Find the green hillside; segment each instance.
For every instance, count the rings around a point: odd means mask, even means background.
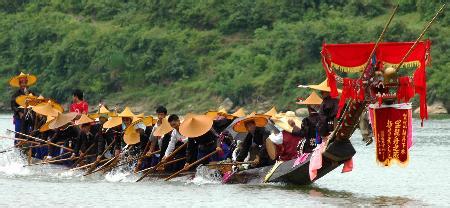
[[[0,80],[6,90],[1,91],[3,105],[8,105],[11,88],[6,84],[9,78],[21,70],[38,75],[39,79],[34,89],[46,96],[53,97],[62,102],[69,102],[72,89],[79,88],[84,90],[88,101],[93,105],[103,98],[110,105],[127,103],[151,111],[156,104],[168,105],[169,109],[184,112],[193,110],[199,111],[217,107],[225,98],[230,98],[236,106],[242,106],[267,108],[273,104],[280,109],[295,108],[296,97],[307,95],[307,91],[296,88],[297,84],[318,83],[325,78],[320,62],[321,44],[325,41],[330,43],[371,42],[375,41],[387,20],[393,6],[397,1],[371,0],[260,0],[256,1],[236,0],[9,0],[0,0]],[[449,16],[444,13],[424,37],[432,40],[432,66],[428,68],[429,102],[442,101],[450,108],[450,99],[447,95],[450,91],[450,58],[447,52],[450,42]],[[386,36],[385,41],[414,41],[425,24],[434,14],[444,1],[417,0],[399,0],[400,8]]]

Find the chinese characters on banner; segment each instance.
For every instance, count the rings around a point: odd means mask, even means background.
[[[370,106],[370,116],[376,141],[376,161],[385,166],[389,166],[396,160],[401,166],[406,166],[409,158],[408,151],[412,144],[412,115],[411,104],[380,105],[376,104]]]

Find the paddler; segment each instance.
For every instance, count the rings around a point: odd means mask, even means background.
[[[323,101],[317,94],[313,91],[307,99],[297,102],[297,104],[306,105],[308,110],[309,115],[303,119],[300,126],[296,124],[293,120],[289,120],[289,125],[293,128],[292,133],[293,135],[298,136],[302,138],[300,148],[301,153],[311,153],[314,149],[317,144],[316,138],[320,135],[318,135],[320,118],[318,111]]]
[[[296,115],[294,111],[288,111],[281,115],[275,115],[272,119],[275,125],[281,128],[282,132],[275,131],[270,135],[268,140],[266,140],[266,146],[270,158],[275,160],[287,161],[296,158],[298,155],[297,146],[302,138],[298,135],[294,135],[294,127],[291,126],[290,123],[294,123],[294,125],[298,126],[303,125],[301,121]]]
[[[86,154],[87,155],[97,154],[97,145],[98,141],[97,141],[95,136],[91,133],[91,126],[94,121],[94,120],[88,117],[87,115],[83,114],[76,122],[75,120],[75,125],[79,126],[80,132],[78,138],[77,144],[74,149],[75,151],[72,155],[72,157],[74,157],[78,154],[79,157],[87,159],[88,162],[92,162],[93,157],[89,158],[85,158]]]
[[[253,167],[258,167],[265,166],[273,164],[273,161],[269,157],[266,150],[266,140],[271,133],[264,128],[268,122],[267,118],[263,116],[250,115],[233,125],[233,129],[237,132],[248,132],[240,148],[237,156],[236,161],[243,162],[249,153],[250,151],[250,160],[254,161]]]
[[[33,94],[29,87],[30,86],[35,84],[37,80],[36,76],[30,74],[26,74],[22,72],[20,74],[10,79],[9,84],[13,87],[15,87],[20,88],[12,95],[11,100],[11,109],[13,113],[13,120],[15,127],[15,131],[18,132],[24,133],[28,133],[28,131],[23,131],[25,130],[23,127],[23,123],[25,116],[26,109],[20,107],[16,102],[16,98],[22,95],[28,95]],[[16,135],[17,138],[21,137],[20,135]]]
[[[64,146],[73,149],[78,145],[79,130],[73,125],[73,120],[77,117],[76,113],[70,112],[72,113],[61,114],[60,112],[58,115],[53,121],[49,123],[49,128],[55,130],[54,135],[50,138],[50,142],[57,143],[62,142]],[[48,154],[46,158],[47,159],[54,157],[66,152],[64,149],[52,146],[53,145],[48,145]]]
[[[188,141],[188,138],[180,134],[179,130],[181,122],[179,117],[175,114],[173,114],[168,117],[168,121],[170,125],[173,129],[170,135],[170,139],[167,145],[167,149],[161,148],[161,151],[163,154],[162,160],[169,160],[183,157],[185,155],[186,151],[186,150],[179,151],[175,156],[175,158],[168,158],[176,148],[177,148]],[[171,165],[169,169],[172,170],[178,170],[184,167],[184,161],[181,161],[181,162]],[[166,169],[167,171],[167,166]],[[159,168],[162,169],[164,168]]]
[[[216,150],[220,153],[216,154],[206,160],[203,161],[204,164],[213,161],[219,161],[223,159],[224,154],[221,146],[221,142],[218,140],[219,136],[213,127],[213,121],[210,116],[206,115],[188,115],[182,123],[179,128],[180,134],[186,137],[188,141],[186,153],[186,162],[185,167],[192,163]]]
[[[153,127],[151,133],[149,134],[150,146],[148,151],[146,154],[154,152],[158,150],[159,149],[160,151],[161,149],[160,154],[155,155],[155,157],[158,157],[160,161],[164,155],[170,140],[171,134],[168,133],[172,131],[172,126],[168,123],[167,117],[166,119],[168,113],[166,108],[163,106],[158,106],[155,111],[157,116],[157,121]]]
[[[320,91],[323,101],[319,109],[320,121],[321,119],[319,126],[319,133],[321,137],[325,137],[329,135],[334,129],[334,125],[336,124],[336,120],[337,120],[336,116],[338,112],[339,107],[338,106],[339,102],[339,98],[333,98],[330,96],[331,88],[329,87],[327,79],[326,78],[323,82],[318,85],[308,85],[309,88],[314,89]],[[342,91],[338,89],[339,94]]]
[[[71,105],[70,106],[70,112],[74,112],[78,114],[87,114],[88,112],[88,104],[85,100],[84,102],[84,96],[83,91],[82,91],[79,89],[75,89],[72,94],[73,96],[73,101]]]

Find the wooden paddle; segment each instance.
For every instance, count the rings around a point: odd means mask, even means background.
[[[175,163],[186,159],[186,157],[181,157],[183,158],[179,158],[165,163],[164,165],[167,165]],[[153,166],[137,172],[138,173],[144,172],[146,171],[150,171],[152,172],[157,169],[155,167],[157,166]]]
[[[100,161],[99,159],[96,159],[96,161],[92,163],[90,164],[92,164],[86,173],[87,174],[91,173],[97,166]],[[116,142],[116,138],[114,138],[114,139],[107,147],[98,158],[102,158],[112,146]]]
[[[202,158],[191,164],[185,167],[177,172],[166,178],[163,180],[167,181],[175,177],[181,173],[188,170],[194,166],[198,164],[219,152],[221,150],[216,150],[212,152]]]
[[[6,130],[23,136],[31,138],[37,141],[43,142],[53,146],[61,148],[67,150],[71,152],[74,152],[74,150],[70,148],[56,144],[52,142],[48,141],[35,137],[25,134],[18,132],[8,129]]]
[[[161,160],[158,164],[154,166],[154,169],[158,169],[156,168],[160,167],[166,163],[167,161],[168,160],[172,158],[180,151],[185,147],[187,146],[188,142],[186,142],[173,151],[165,160]],[[151,169],[150,169],[146,171],[143,176],[142,176],[135,182],[138,182],[142,180],[146,177],[151,173]]]
[[[116,165],[117,160],[121,157],[120,156],[124,154],[130,149],[128,145],[127,145],[122,149],[122,153],[118,154],[120,155],[115,156],[108,161],[100,167],[94,170],[89,173],[84,174],[83,176],[86,176],[94,173],[109,167],[112,165]]]
[[[78,167],[70,169],[70,171],[72,171],[82,169],[89,167],[96,162],[91,162],[93,163],[88,164]],[[109,160],[107,157],[106,159],[104,159],[98,162],[98,164],[101,164]]]
[[[94,146],[95,144],[94,142],[91,146],[90,145],[86,151],[87,152],[83,154],[84,153],[81,153],[77,161],[73,163],[75,164],[72,165],[72,168],[77,166],[81,161],[83,161],[84,158],[86,153],[88,153]]]
[[[40,165],[45,164],[49,164],[54,163],[61,162],[65,161],[78,159],[79,157],[73,157],[62,159],[57,160],[45,161],[44,162],[36,163],[28,165],[24,165],[24,167],[27,166]],[[85,156],[87,157],[91,157],[96,155],[93,154],[91,155]]]
[[[152,157],[154,155],[160,153],[160,150],[156,151],[155,151],[149,154],[145,154],[139,158],[134,171],[136,173],[140,171],[139,168],[140,170],[140,165],[142,164],[142,160],[146,158]]]
[[[17,141],[28,142],[26,143],[37,144],[41,144],[41,143],[33,141],[26,140],[24,139],[9,137],[4,136],[0,136],[0,138],[9,139]]]

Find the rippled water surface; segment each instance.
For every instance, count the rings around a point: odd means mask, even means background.
[[[166,207],[174,206],[193,207],[275,207],[340,206],[381,206],[385,205],[410,206],[450,206],[450,163],[450,120],[425,121],[425,127],[419,128],[419,122],[414,123],[415,144],[410,151],[410,164],[405,168],[395,166],[388,168],[378,166],[375,161],[375,145],[364,146],[358,131],[352,139],[357,152],[354,158],[354,170],[349,173],[341,174],[339,168],[322,178],[311,186],[289,186],[281,184],[247,185],[220,185],[216,181],[199,177],[192,179],[185,177],[177,178],[170,182],[163,182],[156,179],[135,183],[137,177],[121,169],[106,175],[94,175],[83,177],[81,172],[70,172],[58,166],[50,165],[23,167],[26,162],[16,150],[0,154],[0,207],[46,206],[51,207]],[[0,115],[0,135],[8,136],[4,130],[14,128],[9,115]],[[12,145],[12,140],[0,139],[0,151]]]

